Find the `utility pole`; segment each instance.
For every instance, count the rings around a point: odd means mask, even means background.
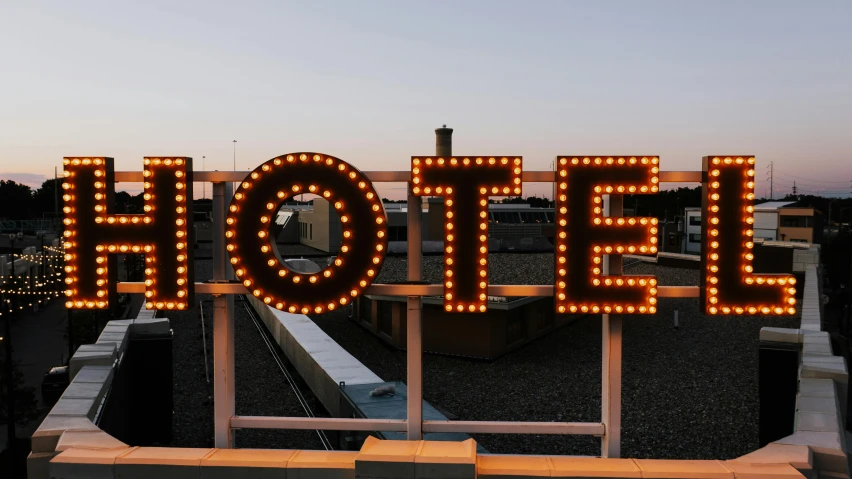
[[[59,190],[58,175],[57,168],[55,165],[54,170],[54,189],[55,211],[55,218],[58,218],[58,188]]]
[[[202,199],[206,199],[206,182],[202,182],[203,191],[202,195]],[[206,172],[206,168],[205,163],[206,156],[202,156],[202,170]]]
[[[795,197],[797,194],[797,189],[796,182],[794,179],[793,183],[792,192]]]
[[[236,171],[236,146],[237,140],[233,140],[233,171]],[[235,183],[232,183],[232,191],[236,191],[236,187]],[[230,200],[231,199],[227,200],[230,201]]]
[[[770,184],[770,200],[774,200],[774,162],[771,161],[769,165],[769,170],[768,177]]]

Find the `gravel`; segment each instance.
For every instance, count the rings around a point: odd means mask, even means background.
[[[197,307],[191,311],[168,313],[174,333],[173,347],[174,401],[173,431],[171,447],[213,447],[213,386],[206,380],[200,309]],[[235,303],[235,364],[236,414],[256,416],[306,416],[300,405],[240,301]],[[324,449],[315,431],[245,429],[236,431],[236,446],[244,448]],[[213,304],[211,295],[197,295],[196,300],[202,303],[206,331],[208,368],[211,382],[213,377]],[[195,260],[196,281],[205,281],[212,278],[212,260]],[[200,257],[211,257],[211,245],[202,243],[195,254]]]
[[[657,315],[625,317],[623,339],[622,456],[635,458],[732,459],[758,448],[758,335],[762,326],[797,327],[799,318],[756,317],[732,318],[700,315],[696,299],[660,299]],[[601,317],[589,315],[490,363],[428,354],[423,357],[425,400],[466,420],[558,421],[600,422],[601,381]],[[405,353],[394,349],[348,319],[346,310],[314,317],[316,323],[347,350],[386,381],[406,381]],[[576,436],[516,435],[473,435],[489,452],[507,454],[600,455],[600,439]],[[492,284],[547,284],[552,280],[553,254],[492,254],[490,264]],[[630,267],[629,274],[655,274],[662,285],[698,285],[698,272],[644,263]],[[403,258],[388,258],[378,281],[404,279],[405,265]],[[440,277],[441,257],[425,257],[424,278],[435,283]],[[673,310],[679,309],[680,329],[672,328]]]
[[[799,318],[754,317],[736,318],[702,316],[694,299],[660,299],[657,315],[625,317],[623,356],[622,456],[639,458],[730,459],[758,448],[758,333],[761,326],[797,327]],[[465,420],[564,421],[600,422],[601,328],[599,316],[587,316],[492,362],[433,355],[423,356],[425,400]],[[212,387],[205,380],[199,309],[169,314],[174,332],[175,410],[172,447],[211,447],[213,443]],[[246,313],[238,306],[235,325],[237,414],[305,416]],[[314,317],[315,322],[343,347],[386,381],[406,381],[405,355],[348,319],[349,308]],[[593,437],[534,435],[473,435],[490,452],[508,454],[599,455],[601,441]],[[494,284],[551,284],[553,276],[553,254],[502,254],[490,256],[490,282]],[[260,447],[317,449],[322,447],[314,431],[240,430],[237,436],[238,447]],[[641,263],[629,268],[631,274],[655,274],[662,285],[698,285],[698,272]],[[405,281],[407,265],[404,257],[387,257],[377,282]],[[426,256],[423,260],[424,280],[435,283],[441,280],[442,256]],[[207,331],[208,359],[212,374],[212,297],[201,294]],[[211,276],[212,260],[197,260],[196,280],[203,281]],[[680,329],[672,328],[673,309],[680,310]]]

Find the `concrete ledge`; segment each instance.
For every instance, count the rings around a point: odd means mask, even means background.
[[[59,453],[53,452],[31,452],[28,456],[26,461],[27,465],[27,479],[39,479],[49,477],[49,467],[50,461]]]
[[[286,468],[288,460],[297,452],[293,450],[263,450],[241,449],[217,449],[201,460],[200,478],[205,479],[223,479],[241,477],[248,477],[262,479],[284,479],[286,475]]]
[[[115,344],[111,343],[103,343],[99,344],[81,345],[74,354],[69,362],[69,376],[72,381],[83,367],[88,365],[99,366],[111,366],[114,362],[117,356]]]
[[[797,344],[801,342],[801,330],[788,328],[766,327],[762,327],[759,334],[759,340],[762,341],[771,342],[790,343]]]
[[[642,473],[642,478],[660,478],[673,479],[677,478],[712,479],[734,479],[734,473],[717,460],[671,460],[641,459],[635,461]]]
[[[102,430],[96,431],[67,431],[62,434],[59,439],[55,450],[61,452],[72,448],[76,449],[91,450],[117,450],[130,448],[130,447]]]
[[[788,464],[752,464],[735,461],[725,461],[723,464],[734,473],[736,479],[797,479],[802,478],[802,474],[795,468]]]
[[[476,477],[476,443],[472,438],[461,442],[443,441],[422,441],[421,446],[415,457],[415,463],[414,474],[416,478],[429,479],[463,479]]]
[[[620,459],[560,456],[548,456],[551,469],[551,477],[572,478],[642,478],[642,472],[633,459]]]
[[[477,477],[482,479],[547,477],[551,476],[550,465],[547,456],[538,456],[516,455],[512,456],[504,455],[479,455],[477,458]]]
[[[149,447],[137,447],[115,458],[115,476],[124,479],[146,479],[189,478],[198,479],[200,475],[200,461],[215,450],[214,449],[198,448],[171,448]]]
[[[116,458],[129,452],[132,448],[126,447],[121,449],[106,449],[102,450],[74,448],[61,453],[51,460],[49,466],[49,478],[54,479],[113,479],[115,475],[115,464]]]
[[[287,464],[287,479],[355,479],[355,459],[359,453],[354,451],[297,451],[290,459]]]
[[[380,440],[370,435],[364,443],[358,455],[355,459],[355,473],[356,477],[388,479],[413,479],[415,470],[415,457],[420,449],[422,441],[386,440]]]
[[[49,414],[34,433],[32,437],[31,448],[33,453],[51,452],[55,451],[60,438],[66,431],[88,431],[92,432],[101,430],[86,417],[60,416],[53,416]]]
[[[775,443],[771,443],[764,447],[753,452],[740,457],[734,460],[736,462],[759,465],[784,464],[789,464],[800,471],[811,471],[813,467],[813,458],[812,451],[806,445],[791,445]]]
[[[334,416],[339,416],[341,397],[339,385],[343,381],[348,385],[379,383],[383,380],[341,347],[305,315],[287,313],[270,307],[252,295],[246,295],[249,300],[290,361],[326,409]]]

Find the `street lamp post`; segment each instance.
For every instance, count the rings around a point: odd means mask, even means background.
[[[233,171],[236,171],[236,148],[237,140],[233,140]],[[236,191],[235,183],[232,183],[232,191]]]
[[[202,182],[203,193],[202,194],[202,199],[206,199],[206,182]],[[206,171],[205,161],[206,157],[207,156],[202,156],[202,171]]]

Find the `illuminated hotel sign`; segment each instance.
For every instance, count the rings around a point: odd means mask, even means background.
[[[224,238],[235,273],[246,289],[271,307],[295,313],[322,313],[346,305],[366,290],[379,273],[387,248],[386,215],[380,198],[365,174],[344,161],[324,154],[304,152],[284,155],[263,163],[241,182],[228,209]],[[103,309],[115,293],[114,253],[145,253],[145,292],[147,309],[183,310],[192,306],[193,281],[192,214],[192,169],[190,157],[144,158],[144,214],[113,215],[113,162],[111,158],[66,158],[64,190],[65,211],[66,307],[73,309]],[[604,195],[653,194],[659,191],[660,158],[648,156],[558,156],[556,173],[555,306],[557,313],[655,314],[657,301],[657,281],[653,276],[607,275],[603,265],[604,255],[657,253],[657,218],[608,216],[604,208]],[[706,313],[724,315],[795,314],[795,277],[752,273],[753,244],[754,157],[705,157],[703,168],[703,215],[705,219],[700,298]],[[411,194],[444,197],[444,308],[449,312],[483,312],[487,310],[488,266],[488,197],[522,194],[522,157],[465,157],[413,157],[411,161]],[[288,270],[278,259],[269,229],[276,212],[286,199],[305,192],[325,198],[338,213],[342,227],[342,243],[335,261],[320,273],[308,274]]]

